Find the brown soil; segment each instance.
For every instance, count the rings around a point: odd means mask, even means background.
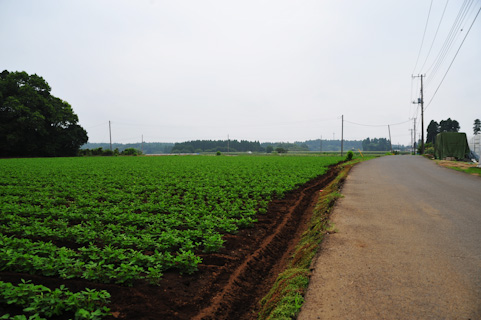
[[[225,235],[224,248],[215,254],[200,254],[204,262],[199,265],[199,270],[192,275],[182,275],[172,272],[165,274],[159,286],[150,285],[140,281],[132,287],[101,284],[79,280],[65,280],[4,272],[0,273],[0,279],[4,281],[17,282],[23,278],[53,288],[63,284],[73,292],[87,288],[106,289],[112,294],[110,307],[114,318],[125,319],[257,319],[257,302],[265,295],[290,256],[298,240],[312,213],[312,206],[322,188],[335,178],[338,171],[335,166],[324,175],[312,180],[298,189],[287,194],[284,199],[276,200],[270,203],[267,213],[258,216],[258,222],[251,228],[244,229],[233,235]],[[0,305],[0,312],[5,311]]]
[[[478,164],[474,163],[461,161],[456,161],[440,160],[436,160],[436,163],[441,166],[445,167],[450,168],[454,167],[463,169],[476,168]],[[478,174],[473,174],[476,175]]]

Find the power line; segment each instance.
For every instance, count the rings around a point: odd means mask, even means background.
[[[463,39],[456,53],[451,62],[442,79],[434,93],[430,100],[425,109],[427,109],[433,100],[435,96],[443,82],[452,65],[458,54],[464,42],[472,27],[478,16],[481,11],[481,7],[480,7],[477,13]]]
[[[416,61],[415,67],[414,68],[412,73],[413,75],[415,70],[416,70],[419,59],[423,46],[426,32],[428,24],[431,11],[433,0],[431,0],[431,1],[430,5],[426,22],[422,39],[420,47]]]
[[[431,45],[427,54],[424,62],[421,68],[422,71],[428,59],[434,44],[437,37],[438,32],[445,14],[447,6],[449,2],[449,0],[447,0],[442,14],[439,22],[434,36]]]
[[[362,124],[350,121],[344,119],[344,122],[346,122],[357,125],[361,126],[370,127],[381,127],[392,126],[404,124],[411,121],[412,120],[408,120],[403,122],[391,124],[374,125],[366,124]]]
[[[460,29],[463,22],[466,17],[473,0],[469,1],[465,0],[459,11],[457,16],[445,41],[436,59],[426,73],[429,73],[431,69],[434,70],[430,73],[430,77],[426,84],[427,88],[435,78],[438,71],[445,60],[455,41],[459,34],[458,30]]]

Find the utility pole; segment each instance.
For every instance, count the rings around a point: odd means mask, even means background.
[[[413,140],[414,142],[413,137],[413,129],[407,129],[410,130],[411,136],[411,154],[413,154],[414,149]]]
[[[320,153],[322,153],[322,136],[321,134],[320,143]]]
[[[423,89],[423,79],[424,75],[423,76],[422,74],[415,77],[420,77],[421,84],[420,89],[420,98],[419,98],[417,103],[421,105],[421,155],[425,154],[424,153],[424,108]]]
[[[110,149],[112,152],[112,143],[111,128],[111,122],[109,119],[109,128],[110,144]]]
[[[342,123],[341,138],[341,158],[343,155],[343,125],[344,121],[343,118],[343,114],[342,117]]]
[[[143,134],[141,137],[141,149],[142,155],[144,153],[143,150]]]
[[[229,146],[230,138],[228,133],[227,149],[228,154],[229,152]]]
[[[421,99],[420,104],[421,102],[421,129],[422,133],[421,138],[421,155],[425,154],[424,153],[424,111],[423,104],[424,106],[423,91],[423,76],[422,73],[420,77],[421,79]]]
[[[392,144],[390,129],[390,125],[388,125],[389,136],[390,146],[391,153],[393,153]]]
[[[416,155],[416,150],[417,146],[416,139],[416,122],[417,118],[414,118],[414,131],[413,136],[414,144],[413,142],[414,155]]]

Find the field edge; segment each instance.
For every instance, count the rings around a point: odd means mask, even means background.
[[[329,219],[330,213],[337,199],[341,197],[340,190],[351,168],[358,163],[366,159],[358,158],[352,161],[343,163],[338,165],[339,172],[334,180],[321,190],[319,190],[319,196],[315,204],[311,219],[295,248],[294,254],[290,257],[286,267],[278,276],[270,290],[259,302],[258,320],[262,320],[295,318],[300,311],[309,282],[312,261],[319,249],[325,234],[336,232],[332,228]]]

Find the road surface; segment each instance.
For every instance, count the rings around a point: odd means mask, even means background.
[[[353,168],[344,185],[342,192],[344,196],[335,206],[331,218],[337,232],[326,236],[319,253],[313,264],[313,271],[305,302],[297,319],[481,319],[481,177],[474,176],[437,166],[434,162],[419,156],[388,156],[361,163]]]

